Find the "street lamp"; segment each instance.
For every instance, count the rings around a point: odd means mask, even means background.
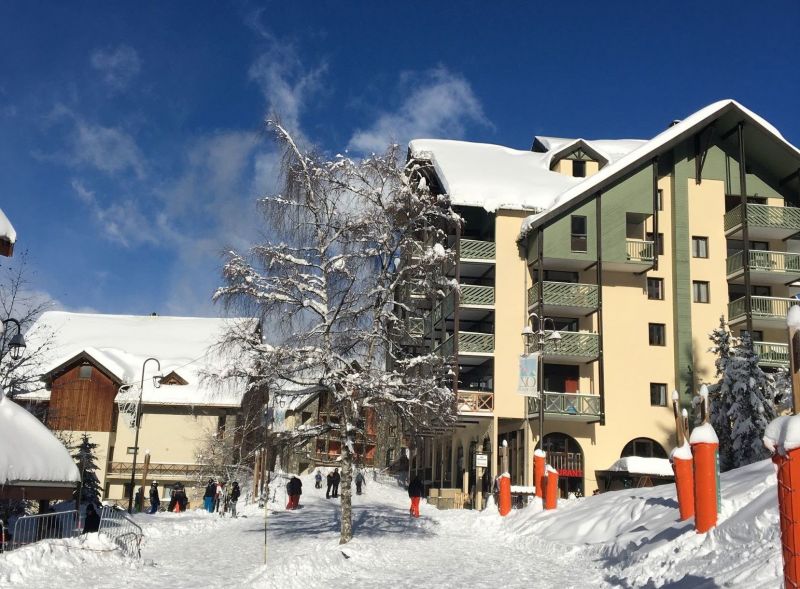
[[[537,370],[537,388],[539,395],[539,449],[543,451],[544,425],[545,406],[543,373],[544,369],[544,363],[543,354],[546,344],[550,343],[555,351],[559,350],[562,337],[558,331],[552,318],[543,317],[534,312],[529,314],[529,320],[533,323],[534,318],[537,329],[535,331],[532,325],[527,325],[523,328],[522,335],[525,341],[525,352],[530,353],[531,348],[534,344],[538,353],[539,351]],[[549,320],[552,329],[548,331],[546,327]],[[526,410],[526,427],[529,419],[529,414]]]
[[[160,363],[156,358],[147,358],[143,363],[141,376],[139,397],[136,412],[135,428],[136,426],[132,471],[130,482],[130,490],[128,512],[133,514],[133,501],[135,484],[136,464],[137,458],[141,416],[142,416],[142,403],[144,376],[146,364],[150,361],[156,362],[159,371],[161,370]],[[156,388],[160,385],[160,376],[156,375],[153,378],[153,383]]]
[[[13,323],[17,329],[17,333],[11,339],[8,344],[9,351],[10,355],[13,360],[19,360],[22,356],[26,347],[26,344],[22,335],[19,321],[13,318],[9,318],[2,321],[2,333],[5,340],[5,330],[8,323]]]

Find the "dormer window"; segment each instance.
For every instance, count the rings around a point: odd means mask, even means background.
[[[161,385],[187,385],[189,381],[187,381],[174,371],[173,371],[162,377],[160,381],[159,381]]]
[[[586,177],[586,162],[582,160],[572,160],[572,173],[573,177],[582,177],[580,178]]]

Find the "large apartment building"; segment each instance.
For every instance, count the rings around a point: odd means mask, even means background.
[[[465,221],[462,230],[450,238],[458,258],[450,274],[460,285],[441,300],[431,300],[423,317],[415,319],[419,339],[454,359],[459,421],[454,430],[424,437],[412,455],[411,467],[439,487],[476,486],[475,453],[488,454],[488,473],[498,475],[498,448],[507,443],[513,483],[532,485],[533,452],[539,443],[540,402],[544,403],[543,444],[550,464],[560,472],[562,492],[592,493],[597,487],[594,471],[606,469],[622,456],[665,457],[674,444],[672,410],[668,407],[671,391],[678,390],[686,407],[698,385],[715,379],[714,358],[709,352],[709,334],[724,316],[735,336],[748,329],[766,370],[789,364],[784,323],[800,273],[800,152],[767,122],[733,100],[710,105],[671,125],[651,140],[591,140],[535,137],[530,152],[460,141],[416,140],[409,145],[409,157],[419,163],[429,187],[448,194]],[[518,395],[519,356],[542,350],[541,399]],[[539,331],[541,317],[548,335],[556,329],[561,339],[523,335],[523,331]]]

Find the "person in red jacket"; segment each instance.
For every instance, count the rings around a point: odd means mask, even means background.
[[[408,486],[408,494],[411,500],[410,513],[413,517],[419,518],[419,505],[421,497],[424,495],[424,485],[417,475]]]

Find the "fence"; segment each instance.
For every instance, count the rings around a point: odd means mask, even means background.
[[[49,513],[35,515],[23,516],[16,520],[10,540],[6,542],[6,548],[15,549],[19,547],[46,539],[63,539],[77,537],[80,533],[78,526],[78,513],[74,510],[69,511]]]
[[[104,506],[101,512],[101,517],[98,532],[105,535],[111,539],[125,555],[132,557],[141,558],[141,544],[143,537],[143,533],[141,527],[134,522],[128,517],[127,512],[119,508]]]

